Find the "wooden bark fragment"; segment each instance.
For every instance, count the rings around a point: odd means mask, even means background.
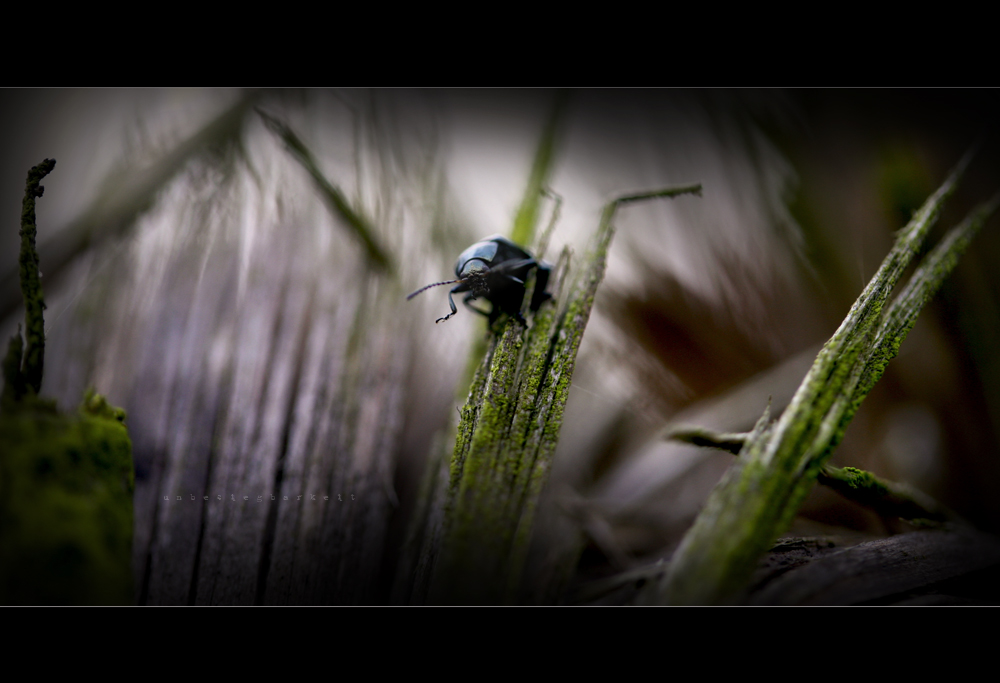
[[[748,603],[758,605],[855,605],[899,595],[989,567],[1000,564],[1000,539],[963,527],[953,527],[944,529],[922,530],[863,543],[850,548],[818,553],[816,558],[778,576],[750,594]]]

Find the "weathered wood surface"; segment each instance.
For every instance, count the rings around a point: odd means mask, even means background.
[[[216,157],[190,159],[188,168],[159,187],[154,208],[137,219],[125,243],[104,246],[77,260],[63,278],[72,287],[56,291],[53,356],[58,359],[48,391],[72,396],[81,380],[99,386],[127,410],[136,466],[134,559],[137,603],[153,605],[364,604],[386,602],[383,556],[391,515],[398,502],[392,479],[403,443],[404,398],[420,377],[413,374],[414,347],[408,327],[417,309],[407,306],[399,277],[413,277],[405,264],[393,273],[373,272],[343,221],[317,198],[307,176],[269,131],[251,121],[241,142],[243,158],[231,149]],[[408,217],[402,206],[412,185],[399,180],[404,173],[384,159],[380,172],[399,181],[392,199],[377,206],[379,239],[387,241]],[[407,241],[399,236],[393,247],[404,250]]]
[[[945,530],[921,530],[863,543],[844,549],[831,540],[825,549],[819,546],[811,560],[789,570],[773,560],[789,550],[789,544],[779,544],[769,555],[770,565],[764,576],[760,576],[749,600],[752,605],[854,605],[898,597],[899,601],[909,598],[913,592],[929,591],[934,584],[992,567],[1000,572],[1000,539],[966,528],[952,528]]]
[[[945,528],[918,530],[878,539],[860,541],[857,535],[783,538],[761,560],[748,591],[736,603],[757,606],[936,605],[996,605],[1000,594],[995,587],[995,580],[1000,574],[1000,539],[965,527],[953,525]],[[668,569],[667,561],[621,573],[617,576],[578,585],[571,594],[571,603],[594,605],[630,605],[639,600],[644,587],[650,582],[659,580]]]
[[[282,266],[253,273],[240,303],[234,259],[210,259],[200,279],[187,279],[182,272],[167,288],[161,327],[147,337],[146,358],[127,405],[134,415],[156,416],[156,422],[131,424],[141,472],[137,489],[136,559],[142,579],[139,601],[145,604],[339,604],[372,601],[373,580],[378,577],[387,519],[393,503],[391,463],[401,424],[401,393],[409,356],[404,338],[391,332],[391,303],[370,300],[385,297],[378,282],[371,281],[371,293],[355,287],[345,296],[344,281],[296,266],[304,261],[291,252]]]

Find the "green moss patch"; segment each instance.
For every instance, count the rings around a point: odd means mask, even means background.
[[[51,403],[27,400],[16,410],[0,414],[0,604],[130,604],[133,600],[131,558],[134,476],[130,438],[122,420],[124,412],[111,408],[101,396],[89,393],[77,414],[58,414]]]

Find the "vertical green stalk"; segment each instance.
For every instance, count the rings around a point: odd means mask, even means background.
[[[45,307],[43,293],[40,281],[39,259],[36,247],[36,226],[35,199],[43,195],[45,189],[39,182],[52,171],[56,163],[54,159],[46,159],[28,171],[22,209],[20,234],[21,240],[19,258],[19,276],[25,307],[27,346],[22,367],[22,374],[25,387],[36,394],[40,393],[44,362],[44,326],[43,311]]]
[[[593,250],[586,257],[583,271],[571,287],[564,287],[564,274],[569,255],[562,256],[552,284],[553,301],[546,304],[534,317],[527,333],[516,321],[509,321],[479,369],[460,421],[447,496],[439,557],[431,579],[430,601],[436,603],[497,603],[511,600],[517,591],[532,531],[538,499],[549,473],[558,438],[577,354],[606,265],[608,250],[614,234],[613,218],[619,206],[632,201],[700,192],[700,184],[656,192],[628,195],[610,202],[602,214]]]

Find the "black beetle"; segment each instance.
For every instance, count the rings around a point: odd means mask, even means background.
[[[432,287],[448,284],[459,283],[449,293],[450,314],[436,320],[440,323],[458,312],[452,297],[454,293],[469,292],[462,301],[471,310],[488,317],[491,327],[502,313],[506,313],[523,325],[528,325],[520,312],[525,292],[525,281],[532,268],[536,268],[536,282],[530,308],[534,312],[552,295],[545,291],[551,271],[551,266],[543,261],[536,261],[527,251],[503,236],[495,235],[477,242],[462,252],[456,263],[455,272],[458,279],[430,284],[410,294],[407,300]],[[488,313],[473,306],[468,302],[482,296],[493,303],[493,311]]]

